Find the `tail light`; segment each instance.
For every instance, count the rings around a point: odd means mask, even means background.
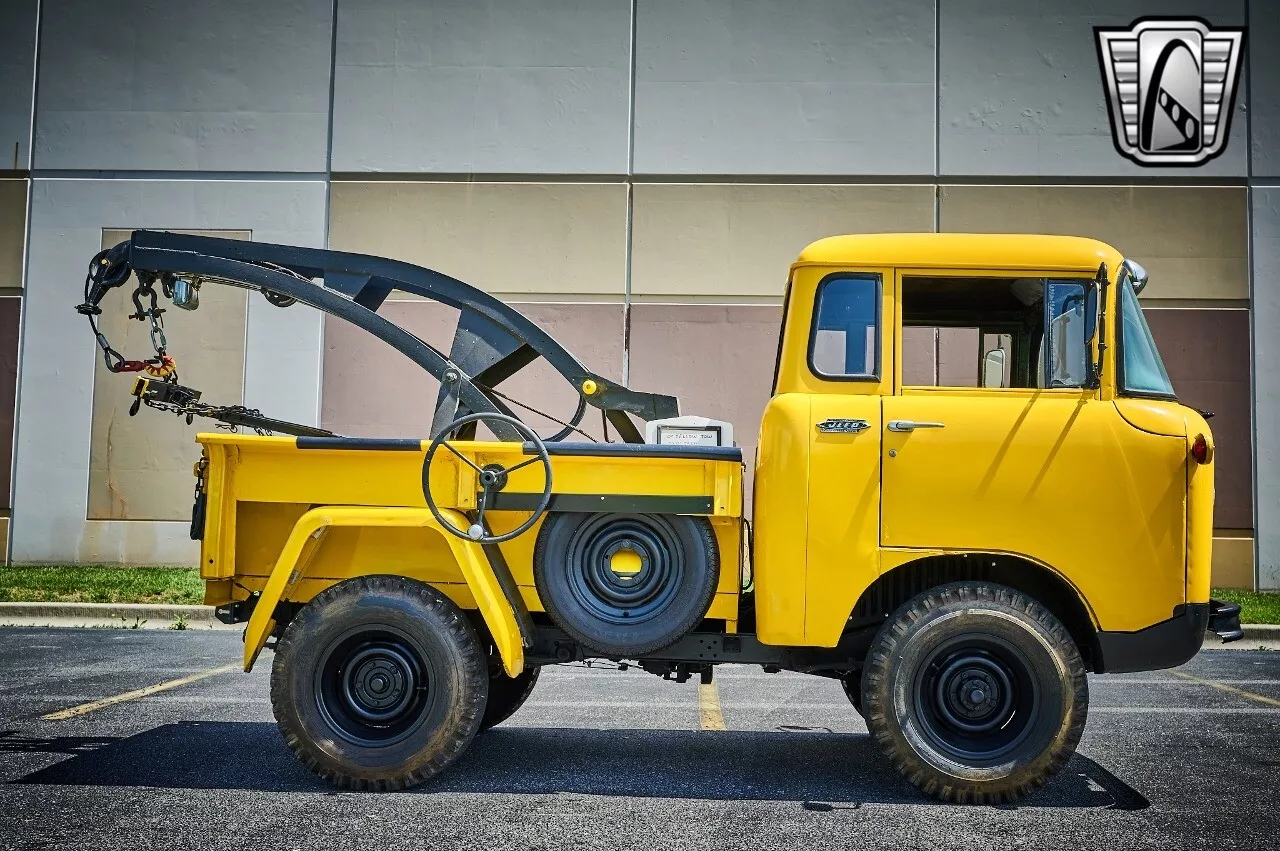
[[[1206,437],[1202,434],[1198,434],[1193,441],[1190,451],[1192,457],[1198,464],[1206,464],[1209,458],[1209,447]]]

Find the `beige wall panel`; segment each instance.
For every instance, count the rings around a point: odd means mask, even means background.
[[[635,186],[632,292],[641,296],[782,297],[790,265],[806,244],[828,235],[863,232],[933,231],[934,189],[930,186],[834,186],[776,185],[643,184]]]
[[[1213,537],[1211,585],[1215,588],[1237,588],[1254,590],[1254,553],[1255,545],[1254,538],[1249,535],[1239,537]]]
[[[782,308],[768,305],[738,305],[734,306],[639,304],[633,306],[631,329],[631,386],[636,389],[677,395],[681,413],[721,419],[733,423],[735,440],[742,448],[747,469],[746,494],[750,501],[755,451],[763,412],[771,394]]]
[[[326,315],[322,425],[342,435],[377,437],[428,437],[438,389],[435,379],[388,345],[343,320]],[[620,380],[623,345],[621,304],[561,303],[526,303],[512,305],[558,340],[590,370]],[[578,394],[546,363],[539,360],[499,386],[499,391],[565,421],[573,414]],[[460,312],[433,302],[419,300],[388,303],[379,313],[447,354]],[[517,408],[517,414],[544,437],[560,429],[560,425]],[[582,428],[598,440],[601,436],[599,412],[588,407]],[[569,440],[583,440],[579,434]]]
[[[335,182],[332,186],[329,248],[386,256],[438,270],[496,294],[552,294],[622,298],[624,287],[626,243],[626,192],[621,184],[591,184]]]
[[[27,180],[0,180],[0,288],[22,287],[23,277],[23,258],[26,235]]]
[[[942,188],[941,229],[950,232],[1070,234],[1102,239],[1147,267],[1152,278],[1143,299],[1248,299],[1247,210],[1246,189],[1237,187],[1112,187],[946,186]]]
[[[211,430],[211,421],[199,420],[188,427],[183,418],[155,410],[140,410],[136,417],[129,417],[130,389],[136,374],[111,374],[98,356],[93,388],[88,514],[89,520],[181,520],[189,518],[193,487],[192,466],[201,453],[193,438],[197,432]],[[208,284],[200,290],[200,307],[195,313],[169,308],[163,316],[171,354],[176,358],[181,383],[203,391],[202,401],[218,404],[238,404],[243,397],[248,292],[237,288]],[[105,304],[99,327],[114,347],[130,360],[152,354],[148,324],[126,318],[131,311]],[[137,280],[132,279],[105,300],[127,304]],[[103,230],[103,248],[129,238],[129,230]],[[198,234],[246,240],[251,237],[248,231],[189,231]]]

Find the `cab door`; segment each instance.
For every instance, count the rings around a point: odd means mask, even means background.
[[[956,371],[973,386],[901,386],[897,394],[884,399],[882,433],[882,518],[880,536],[883,547],[1010,553],[1029,557],[1066,575],[1085,594],[1106,629],[1135,629],[1170,617],[1170,601],[1180,595],[1184,576],[1169,566],[1180,563],[1184,528],[1179,460],[1186,452],[1172,438],[1138,433],[1121,418],[1113,402],[1088,386],[1092,362],[1074,337],[1084,329],[1063,313],[1080,310],[1074,297],[1087,290],[1088,280],[1051,280],[1046,274],[1042,333],[1025,351],[1031,354],[1028,388],[997,385],[983,373],[995,360],[975,346],[971,368]],[[910,323],[911,299],[902,300],[904,273],[898,276],[900,308]]]
[[[883,334],[883,328],[893,329],[892,272],[886,271],[839,272],[826,275],[817,285],[807,364],[820,392],[811,394],[807,429],[809,448],[806,553],[806,595],[804,644],[834,646],[858,597],[878,576],[882,397],[892,389],[892,334]]]

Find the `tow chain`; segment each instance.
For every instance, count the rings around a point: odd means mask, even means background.
[[[113,347],[97,325],[97,318],[102,312],[101,308],[90,300],[89,295],[95,272],[99,267],[106,267],[109,263],[104,250],[91,265],[85,281],[85,302],[76,307],[77,312],[87,317],[96,341],[102,352],[106,368],[113,373],[145,372],[150,376],[172,382],[178,382],[176,362],[167,352],[167,340],[165,335],[162,316],[166,311],[159,307],[158,297],[154,287],[154,277],[144,279],[141,275],[131,297],[136,311],[127,318],[149,322],[149,338],[156,355],[144,360],[129,360]],[[162,282],[167,294],[170,286]],[[150,303],[144,305],[144,299]]]

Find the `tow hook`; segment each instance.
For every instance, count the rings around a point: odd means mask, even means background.
[[[1208,630],[1216,634],[1225,643],[1239,640],[1244,637],[1240,619],[1241,608],[1238,604],[1213,599],[1209,600],[1209,611]]]

